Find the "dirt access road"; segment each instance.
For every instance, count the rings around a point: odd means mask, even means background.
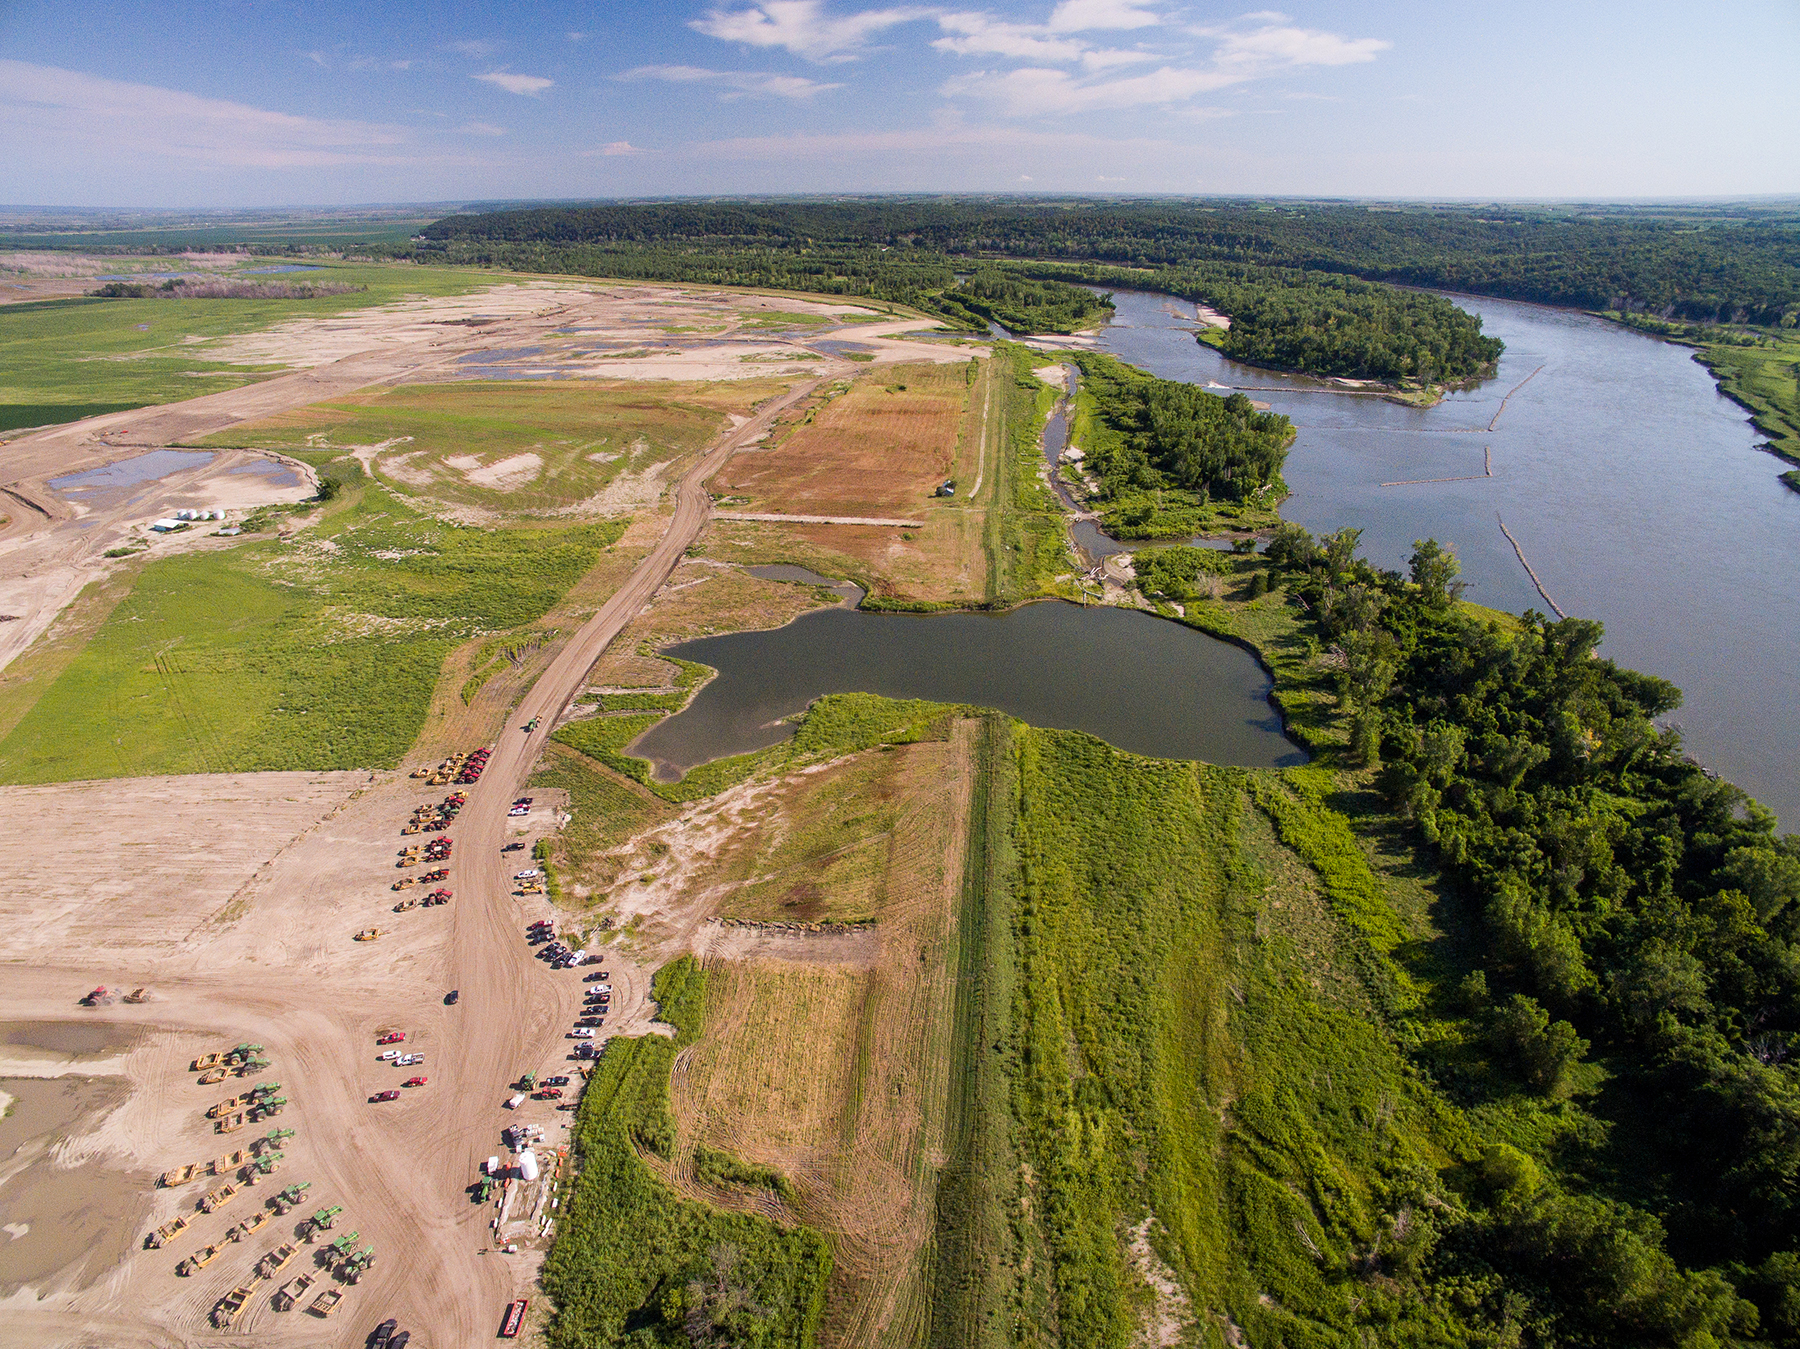
[[[363,946],[349,944],[345,893],[361,867],[378,886],[391,877],[394,831],[420,789],[397,775],[383,775],[264,866],[239,921],[218,914],[166,949],[127,945],[25,950],[9,942],[0,1018],[80,1017],[199,1032],[227,1044],[246,1038],[264,1043],[294,1101],[289,1118],[301,1131],[291,1162],[294,1178],[311,1178],[379,1250],[378,1262],[331,1323],[256,1307],[238,1331],[282,1343],[359,1344],[377,1319],[395,1315],[422,1346],[459,1346],[490,1341],[508,1299],[530,1289],[523,1260],[486,1253],[490,1209],[467,1200],[478,1161],[497,1151],[509,1081],[563,1051],[582,985],[532,959],[508,877],[522,854],[501,854],[511,805],[551,730],[600,654],[664,583],[708,518],[707,481],[734,451],[762,436],[779,413],[813,391],[808,382],[725,433],[676,485],[673,515],[658,544],[619,590],[575,635],[525,696],[453,830],[456,903],[438,914],[450,925]],[[182,1252],[134,1253],[105,1285],[60,1306],[15,1300],[0,1312],[0,1345],[124,1345],[217,1342],[204,1313],[242,1271],[222,1269],[215,1280],[175,1280],[169,1269]],[[174,1143],[171,1130],[198,1128],[192,1082],[166,1063],[155,1069],[133,1144],[165,1165],[206,1154],[204,1135]],[[373,1062],[373,1031],[406,1026],[428,1050],[429,1089],[386,1107],[367,1103],[373,1089],[391,1084]],[[74,1013],[72,996],[98,981],[96,971],[127,984],[153,984],[156,1002]],[[623,959],[614,962],[618,1003],[608,1031],[644,1030],[644,976]],[[462,991],[457,1007],[441,1005],[450,986]],[[179,890],[164,897],[170,911],[185,902]],[[517,728],[535,716],[540,726],[528,735]]]

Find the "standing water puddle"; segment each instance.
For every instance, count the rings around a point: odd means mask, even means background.
[[[169,450],[157,450],[97,468],[48,480],[48,485],[60,494],[71,495],[105,491],[116,491],[155,481],[175,473],[208,464],[214,457],[211,453]]]
[[[1001,614],[872,615],[841,608],[815,611],[778,630],[725,635],[677,644],[668,653],[714,667],[720,672],[682,712],[650,728],[628,752],[650,759],[665,779],[702,763],[772,745],[794,733],[790,718],[824,693],[855,692],[993,707],[1040,727],[1088,731],[1122,750],[1151,756],[1258,767],[1295,765],[1307,758],[1284,734],[1269,701],[1270,682],[1253,656],[1239,648],[1142,612],[1048,602]]]

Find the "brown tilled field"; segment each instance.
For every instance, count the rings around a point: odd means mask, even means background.
[[[876,909],[878,945],[871,959],[826,959],[803,941],[772,942],[750,959],[705,958],[712,980],[707,1029],[678,1067],[672,1094],[682,1143],[670,1180],[692,1195],[736,1207],[779,1208],[771,1192],[700,1186],[686,1161],[700,1143],[782,1171],[795,1186],[798,1216],[829,1234],[837,1260],[821,1344],[852,1347],[914,1341],[928,1312],[924,1272],[934,1214],[933,1181],[942,1146],[953,997],[954,935],[972,766],[969,737],[960,727],[950,739],[862,757],[886,762],[861,781],[860,797],[846,790],[852,779],[805,783],[783,809],[811,810],[817,797],[834,797],[834,813],[892,817],[890,862]],[[772,855],[795,820],[760,833]]]
[[[743,451],[713,480],[714,495],[748,499],[732,509],[838,516],[913,518],[931,498],[931,492],[955,470],[957,432],[968,396],[968,380],[963,365],[905,364],[873,370],[855,380],[846,391],[815,409],[810,418],[768,449]]]

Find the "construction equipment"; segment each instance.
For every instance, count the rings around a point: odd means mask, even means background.
[[[246,1099],[253,1103],[257,1100],[274,1094],[280,1091],[283,1085],[280,1081],[259,1084],[248,1093]]]
[[[246,1042],[238,1045],[225,1056],[225,1063],[238,1063],[263,1053],[265,1046]]]
[[[147,1249],[159,1249],[190,1225],[191,1219],[189,1215],[183,1214],[158,1228],[146,1238],[145,1243]]]
[[[361,1233],[354,1230],[335,1239],[327,1249],[328,1260],[334,1262],[350,1255]]]
[[[207,1109],[205,1113],[208,1118],[217,1119],[229,1114],[245,1103],[246,1098],[242,1096],[236,1096],[217,1103]]]
[[[368,928],[359,931],[354,935],[353,940],[360,942],[372,941],[377,939],[383,934],[379,928]]]
[[[475,1186],[475,1203],[487,1203],[497,1182],[491,1176],[482,1176]]]
[[[288,1128],[276,1128],[266,1135],[254,1141],[250,1147],[259,1150],[265,1146],[273,1147],[278,1146],[284,1141],[295,1136],[295,1130]]]
[[[419,884],[423,877],[405,877],[393,883],[391,888],[395,891],[399,891],[413,886]]]
[[[299,1182],[290,1185],[270,1201],[278,1215],[284,1216],[303,1201],[305,1191],[310,1188],[311,1182]]]
[[[529,1092],[537,1087],[537,1075],[535,1071],[528,1071],[518,1079],[518,1089]]]
[[[176,1271],[179,1276],[189,1277],[212,1262],[220,1253],[223,1246],[217,1244],[204,1247],[179,1264]]]
[[[254,1104],[251,1114],[259,1122],[263,1120],[277,1116],[283,1111],[288,1101],[286,1097],[265,1097]]]
[[[308,1239],[320,1232],[331,1229],[343,1211],[341,1204],[322,1208],[314,1213],[309,1220]]]
[[[211,1052],[200,1056],[194,1060],[191,1066],[192,1071],[203,1071],[218,1066],[223,1062],[225,1055],[220,1052]]]
[[[285,1312],[293,1308],[318,1279],[315,1273],[303,1273],[282,1286],[275,1295],[273,1302],[277,1311]]]
[[[408,898],[393,906],[393,912],[398,913],[404,912],[412,909],[418,906],[419,901],[415,898]]]
[[[216,1304],[211,1314],[211,1323],[216,1328],[224,1329],[233,1324],[247,1302],[253,1289],[252,1283],[236,1287]]]
[[[206,1194],[199,1202],[198,1208],[203,1212],[211,1213],[229,1203],[239,1193],[240,1187],[235,1181],[228,1183]]]
[[[262,1257],[255,1268],[258,1279],[269,1280],[293,1261],[300,1248],[296,1243],[289,1242],[282,1244]]]
[[[224,1176],[234,1171],[251,1158],[248,1150],[241,1149],[216,1159],[210,1163],[211,1174],[215,1176]]]
[[[521,884],[514,894],[522,895],[545,894],[545,887],[541,881],[532,881]]]
[[[212,1085],[225,1080],[229,1071],[223,1067],[214,1067],[201,1073],[197,1080],[199,1085]]]
[[[313,1313],[322,1317],[328,1317],[333,1314],[345,1296],[341,1289],[328,1289],[317,1297],[308,1309]]]
[[[366,1247],[349,1257],[339,1271],[340,1277],[350,1284],[358,1283],[362,1275],[374,1262],[375,1252],[372,1245]]]
[[[124,997],[124,1001],[129,1004],[141,1004],[148,1001],[150,997],[150,991],[146,988],[141,987],[135,989]]]
[[[239,1065],[235,1070],[236,1076],[243,1078],[250,1077],[267,1070],[271,1065],[269,1060],[261,1058],[253,1058]]]
[[[258,1178],[272,1174],[284,1162],[285,1154],[278,1150],[263,1155],[255,1159],[248,1168],[250,1172],[249,1183],[255,1184]]]
[[[246,1114],[238,1113],[218,1121],[215,1125],[215,1131],[219,1134],[227,1134],[243,1128],[246,1122]]]
[[[80,999],[80,1004],[87,1007],[95,1007],[105,1005],[109,1005],[116,1000],[117,995],[106,986],[98,986]]]
[[[196,1164],[188,1164],[163,1173],[159,1180],[159,1184],[165,1188],[172,1188],[190,1181],[201,1168]]]
[[[252,1235],[269,1222],[274,1215],[266,1209],[260,1211],[228,1230],[226,1238],[235,1242],[244,1240],[247,1236]]]

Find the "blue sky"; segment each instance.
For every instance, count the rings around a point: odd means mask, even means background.
[[[1281,11],[1159,0],[1033,0],[931,4],[813,0],[559,4],[393,4],[219,0],[211,5],[0,0],[0,200],[9,204],[213,207],[700,193],[919,191],[1219,193],[1409,197],[1647,197],[1800,193],[1800,5],[1793,0],[1518,0],[1287,4]]]

